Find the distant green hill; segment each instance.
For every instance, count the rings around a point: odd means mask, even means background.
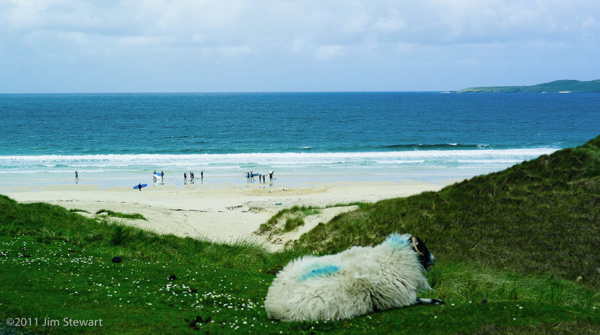
[[[469,88],[458,91],[458,93],[530,93],[555,92],[553,93],[562,92],[595,93],[600,93],[600,80],[587,81],[569,80],[557,80],[557,81],[529,86],[509,86],[487,87],[477,87]]]

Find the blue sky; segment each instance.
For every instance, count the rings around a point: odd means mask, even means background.
[[[318,0],[297,1],[293,0],[169,0],[78,1],[64,0],[0,0],[0,93],[131,92],[346,91],[409,91],[454,90],[472,86],[528,85],[560,79],[592,80],[600,78],[600,3],[596,0],[544,1],[489,0],[358,1]]]

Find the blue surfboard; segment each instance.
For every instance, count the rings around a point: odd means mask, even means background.
[[[257,173],[256,173],[252,175],[250,175],[249,173],[244,175],[247,177],[248,178],[249,177],[253,177],[261,175]]]
[[[147,184],[142,184],[141,186],[142,188],[147,187]],[[134,189],[138,189],[139,187],[139,185],[137,185],[132,188]]]
[[[164,175],[161,173],[155,173],[155,175],[160,176]]]

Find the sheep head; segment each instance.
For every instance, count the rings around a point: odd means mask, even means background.
[[[419,261],[422,265],[426,271],[430,271],[430,266],[435,265],[435,260],[434,256],[430,253],[425,244],[421,239],[415,236],[412,236],[411,239],[412,246],[414,250],[418,255]]]

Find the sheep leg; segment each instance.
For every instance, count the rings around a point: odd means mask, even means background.
[[[426,299],[417,297],[415,305],[430,305],[432,304],[435,305],[441,304],[445,304],[445,302],[443,300],[439,299]]]

